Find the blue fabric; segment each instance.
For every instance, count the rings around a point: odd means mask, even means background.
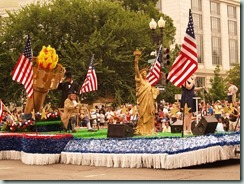
[[[70,140],[62,152],[68,152],[91,153],[115,153],[119,154],[132,153],[140,153],[157,154],[159,153],[174,154],[196,150],[219,145],[219,146],[232,145],[240,145],[240,133],[236,133],[226,134],[222,134],[199,136],[194,136],[186,138],[173,137],[167,138],[130,138],[96,139],[76,139]]]
[[[156,154],[160,153],[173,154],[181,153],[195,150],[202,149],[213,146],[217,146],[240,145],[240,132],[235,132],[227,134],[219,134],[187,137],[185,138],[176,137],[160,138],[156,137],[152,138],[117,138],[95,139],[74,139],[72,134],[41,135],[10,134],[0,133],[0,151],[10,150],[23,151],[27,153],[47,153],[52,154],[64,152],[92,153],[116,153],[120,154],[133,153],[135,154],[140,153]]]
[[[22,149],[22,141],[21,136],[1,136],[0,134],[0,151],[13,150],[17,151],[21,151]]]
[[[69,141],[74,138],[72,134],[67,134],[47,135],[38,135],[31,134],[33,135],[21,134],[6,134],[2,133],[4,134],[0,134],[0,151],[11,150],[19,151],[23,151],[27,153],[45,153],[52,154],[61,153],[61,152]]]
[[[26,152],[27,153],[45,153],[52,154],[61,153],[61,152],[66,145],[70,139],[71,138],[60,138],[62,139],[49,138],[37,139],[33,138],[33,139],[24,137],[22,140],[22,151]]]

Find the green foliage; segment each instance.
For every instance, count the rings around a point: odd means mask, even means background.
[[[110,1],[116,2],[120,2],[123,7],[128,10],[131,10],[136,12],[139,11],[143,11],[148,13],[148,11],[150,12],[154,10],[155,12],[155,8],[157,1],[158,0],[132,0],[134,1],[128,0],[112,0]]]
[[[229,86],[228,87],[228,82],[231,82],[238,87],[237,98],[240,98],[240,64],[238,64],[233,67],[233,68],[226,72],[226,78],[221,77],[220,74],[220,69],[218,65],[216,67],[214,73],[214,78],[210,80],[212,87],[209,91],[210,93],[207,97],[211,96],[211,100],[215,101],[218,100],[223,100],[223,99],[227,100],[227,94],[226,92]]]
[[[0,68],[2,72],[0,75],[1,83],[0,82],[1,97],[6,103],[11,102],[21,103],[21,96],[25,95],[24,87],[12,80],[10,75],[25,44],[26,40],[26,35],[30,33],[32,47],[34,56],[37,56],[42,47],[50,45],[55,48],[59,56],[59,63],[63,65],[67,70],[71,71],[75,79],[80,84],[84,83],[85,78],[92,54],[96,55],[94,62],[98,80],[98,91],[85,94],[85,97],[91,101],[91,102],[99,97],[113,96],[118,104],[125,102],[134,103],[135,99],[134,64],[134,60],[133,51],[137,48],[141,49],[143,54],[139,65],[145,65],[150,52],[155,48],[152,42],[148,24],[152,16],[157,16],[161,14],[151,5],[150,9],[141,1],[138,11],[134,8],[126,9],[121,3],[110,1],[68,0],[54,0],[50,3],[42,4],[31,4],[22,8],[16,12],[8,12],[9,17],[2,21],[0,41]],[[175,28],[171,19],[167,15],[163,15],[166,21],[164,44],[169,45],[174,40]],[[49,92],[46,100],[51,101],[58,104],[60,92],[55,90]],[[152,4],[156,2],[151,1]]]
[[[214,78],[212,79],[210,79],[210,83],[212,87],[212,88],[209,89],[210,96],[211,96],[213,101],[221,100],[226,99],[227,96],[225,92],[225,84],[224,80],[220,75],[220,67],[221,66],[217,65],[214,71]]]

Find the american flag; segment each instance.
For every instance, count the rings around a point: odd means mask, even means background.
[[[30,40],[30,36],[28,35],[26,46],[25,45],[24,51],[20,56],[12,72],[12,79],[15,81],[19,82],[24,85],[27,95],[31,98],[33,94],[33,75],[32,60],[32,56]]]
[[[198,69],[197,51],[194,31],[193,20],[191,12],[191,9],[189,9],[189,20],[188,25],[186,30],[186,34],[182,45],[181,50],[178,56],[175,60],[170,70],[167,79],[171,82],[177,87],[181,87],[184,82]]]
[[[2,121],[3,107],[3,103],[0,99],[0,123]]]
[[[161,77],[161,70],[162,54],[162,44],[159,49],[159,51],[155,62],[152,67],[149,71],[148,76],[147,74],[147,79],[152,86],[155,86],[159,81]]]
[[[80,90],[80,94],[83,93],[84,93],[97,90],[98,88],[97,82],[97,78],[96,73],[94,67],[94,55],[93,53],[90,65],[87,73],[86,78]]]

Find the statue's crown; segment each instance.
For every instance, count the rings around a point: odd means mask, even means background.
[[[144,66],[140,71],[140,73],[144,72],[144,71],[148,72],[150,68],[150,66],[148,65]]]

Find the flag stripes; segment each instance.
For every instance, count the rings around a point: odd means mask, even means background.
[[[168,76],[168,80],[174,84],[175,86],[179,87],[195,72],[198,68],[197,52],[196,43],[194,32],[193,21],[192,17],[191,10],[189,10],[189,20],[188,25],[186,30],[186,34],[182,45],[181,50],[178,56],[175,60],[169,72]]]
[[[28,36],[27,43],[25,47],[24,51],[20,56],[12,72],[12,79],[15,81],[20,83],[24,85],[28,97],[32,97],[34,91],[33,90],[33,74],[32,61],[31,63],[32,57],[30,39],[29,34]]]
[[[0,123],[2,120],[3,110],[4,106],[3,108],[3,103],[0,99]]]
[[[152,86],[155,86],[159,81],[161,77],[161,69],[162,53],[162,44],[159,49],[159,51],[155,62],[152,67],[149,71],[148,76],[147,74],[147,79]]]
[[[91,61],[86,77],[86,78],[80,90],[80,94],[83,93],[94,91],[98,89],[97,80],[97,78],[93,62],[94,62],[94,56],[93,54]]]

